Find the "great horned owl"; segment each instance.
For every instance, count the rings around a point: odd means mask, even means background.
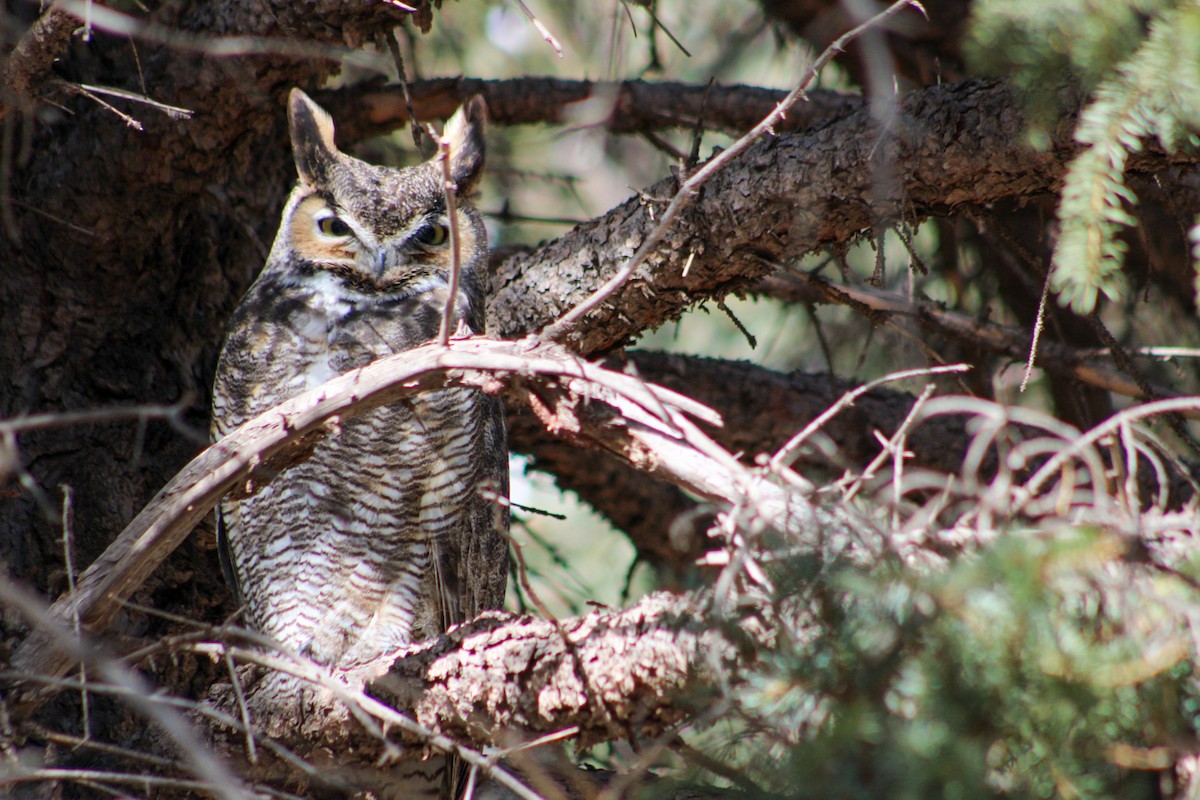
[[[303,462],[286,469],[255,495],[223,502],[218,515],[222,562],[252,625],[287,648],[361,682],[380,669],[385,655],[503,602],[507,572],[506,513],[483,488],[505,495],[508,487],[506,435],[500,402],[468,388],[432,391],[347,421]],[[451,251],[442,167],[435,159],[403,170],[369,165],[336,149],[332,118],[301,91],[292,90],[287,114],[299,180],[288,200],[265,267],[233,315],[218,366],[213,398],[213,432],[217,438],[276,404],[372,360],[421,345],[436,335],[447,298]],[[455,302],[456,324],[482,332],[487,253],[485,227],[469,199],[456,205],[462,279]],[[479,179],[484,159],[485,106],[475,97],[448,122],[452,175],[461,198],[468,198]]]

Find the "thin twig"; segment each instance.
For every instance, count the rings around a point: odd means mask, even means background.
[[[901,476],[904,451],[903,443],[919,416],[921,409],[932,394],[935,388],[933,384],[929,384],[916,399],[902,423],[888,440],[884,441],[882,450],[863,470],[856,480],[843,494],[843,502],[851,502],[866,481],[871,479],[879,468],[890,458],[894,461],[893,474],[894,481]],[[898,506],[898,492],[893,503],[893,512]],[[899,522],[893,519],[893,530],[900,527]],[[877,434],[878,438],[883,439],[881,435]]]
[[[412,135],[414,145],[418,153],[423,152],[423,129],[417,117],[415,110],[402,51],[393,29],[388,29],[385,34],[385,40],[396,67],[399,82],[401,87]]]
[[[310,779],[347,792],[353,791],[353,787],[301,758],[284,746],[269,738],[264,738],[258,743]],[[236,731],[244,730],[239,720],[219,712],[209,704],[202,704],[190,699],[156,693],[152,698],[154,702],[170,710],[178,709],[203,716],[214,721],[218,726]],[[78,678],[64,679],[0,669],[0,681],[5,682],[19,681],[33,685],[67,689],[78,689]],[[89,688],[93,694],[102,694],[126,700],[139,696],[138,689],[92,681]],[[258,643],[263,640],[242,629],[231,629],[229,633],[242,635],[248,640]],[[255,789],[268,792],[275,796],[292,798],[296,796],[259,786]],[[156,763],[154,756],[135,752],[132,756]],[[178,764],[178,759],[169,761],[163,759],[164,764],[174,766]],[[88,747],[101,748],[98,743],[92,742]],[[48,739],[53,736],[53,732],[47,732]],[[104,749],[112,749],[113,745],[106,745]]]
[[[536,216],[517,213],[512,211],[507,204],[499,210],[495,211],[481,210],[483,215],[501,222],[532,223],[552,225],[575,226],[582,224],[587,221],[580,218],[549,216]]]
[[[86,749],[115,756],[131,761],[140,761],[161,768],[168,768],[177,765],[175,760],[101,741],[91,738],[86,739],[73,735],[47,729],[35,725],[36,738],[41,739],[73,749]]]
[[[1019,388],[1019,392],[1023,393],[1026,389],[1035,365],[1040,338],[1045,326],[1045,313],[1050,292],[1051,280],[1051,272],[1047,272],[1038,306],[1036,317],[1030,343],[1027,361]]]
[[[897,0],[882,12],[844,34],[827,47],[810,66],[804,77],[774,109],[753,128],[720,154],[710,160],[683,183],[671,200],[656,226],[622,268],[591,295],[543,330],[542,335],[552,341],[563,341],[576,331],[586,316],[618,291],[656,248],[669,230],[676,216],[707,180],[774,127],[794,104],[803,98],[826,64],[852,41],[866,31],[911,6],[925,13],[918,0]]]
[[[226,651],[223,657],[223,661],[227,669],[234,692],[237,706],[245,731],[247,757],[251,764],[257,764],[257,752],[255,742],[255,736],[244,692],[231,655]]]
[[[51,83],[72,92],[80,90],[91,95],[104,95],[123,99],[153,108],[176,120],[186,120],[194,117],[194,111],[183,107],[175,106],[154,100],[142,94],[116,88],[57,80]]]
[[[128,127],[139,132],[144,130],[143,124],[132,116],[118,109],[103,99],[84,85],[65,81],[54,81],[55,85],[71,93],[85,97],[116,116]]]
[[[8,766],[0,776],[0,787],[13,786],[23,783],[38,782],[74,782],[95,781],[137,786],[156,787],[211,794],[215,788],[208,781],[183,779],[156,775],[143,772],[129,773],[99,770],[56,768],[24,769],[18,766]]]
[[[441,165],[443,180],[443,188],[450,239],[451,264],[448,279],[448,294],[440,323],[437,342],[443,346],[447,346],[453,328],[460,280],[461,262],[461,246],[457,210],[457,184],[453,181],[451,159],[451,143],[447,135],[434,138],[438,147],[437,159]]]
[[[18,433],[77,425],[95,424],[129,420],[165,419],[173,422],[180,419],[190,403],[190,398],[185,398],[178,403],[168,406],[150,404],[137,406],[77,411],[56,412],[14,417],[7,419],[0,419],[0,434]]]
[[[74,564],[72,555],[74,510],[73,505],[73,488],[65,482],[62,486],[62,543],[69,596],[74,597],[76,589]],[[90,701],[87,689],[87,664],[80,664],[81,706],[83,737],[85,741],[91,738],[90,715]],[[77,607],[73,605],[72,623],[75,636],[79,640],[83,634]]]
[[[546,42],[554,49],[560,59],[564,57],[563,49],[557,40],[549,30],[533,13],[523,0],[516,0],[517,4],[528,20],[541,35]]]
[[[692,57],[691,53],[667,27],[663,24],[654,11],[652,3],[639,4],[643,9],[647,11],[652,20],[653,26],[656,26],[663,31],[677,48],[688,58]],[[651,36],[654,36],[652,31]]]
[[[643,777],[675,740],[680,740],[680,729],[676,726],[662,732],[640,750],[636,762],[616,775],[596,796],[596,800],[619,800],[638,793],[629,791],[634,782]]]
[[[494,757],[505,758],[514,754],[531,750],[559,741],[563,741],[577,736],[580,731],[579,726],[571,726],[510,747],[497,750]]]
[[[1145,399],[1153,401],[1173,396],[1173,392],[1161,392],[1148,381],[1146,377],[1133,363],[1125,349],[1104,323],[1097,310],[1093,310],[1086,318],[1102,343],[1107,346],[1118,369],[1136,383]],[[1167,414],[1163,419],[1194,455],[1200,455],[1200,442],[1190,432],[1178,414]]]
[[[63,218],[45,211],[15,198],[8,198],[8,202],[15,206],[23,208],[37,215],[77,232],[90,237],[94,237],[98,236],[97,232],[93,230],[73,223]]]
[[[769,462],[771,471],[778,472],[792,464],[796,457],[796,452],[804,443],[810,437],[819,430],[833,417],[850,406],[861,396],[886,383],[922,376],[952,373],[962,373],[971,370],[970,364],[958,364],[940,367],[921,368],[891,373],[862,385],[842,395],[840,399],[814,419],[779,449]]]

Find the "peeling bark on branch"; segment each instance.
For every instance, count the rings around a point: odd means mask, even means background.
[[[707,604],[693,597],[655,593],[622,612],[605,609],[556,623],[543,619],[490,615],[456,628],[416,654],[398,660],[388,675],[372,684],[372,693],[399,709],[410,710],[421,725],[481,746],[494,742],[497,729],[514,728],[528,734],[547,733],[578,726],[582,743],[655,736],[703,706],[713,679],[705,664],[733,666],[737,654],[704,614]]]
[[[207,727],[218,749],[246,779],[283,786],[329,787],[347,791],[380,791],[386,797],[401,796],[397,788],[412,780],[414,789],[442,764],[438,755],[417,758],[424,750],[454,748],[472,765],[494,765],[473,748],[517,747],[551,734],[566,734],[582,745],[617,740],[642,742],[670,734],[677,725],[703,711],[715,699],[714,687],[733,678],[745,646],[767,647],[777,631],[741,609],[736,620],[719,616],[709,595],[684,596],[661,593],[648,596],[626,610],[599,609],[582,616],[554,621],[490,611],[395,659],[390,672],[370,684],[366,693],[341,683],[310,662],[254,652],[234,643],[205,643],[198,650],[236,658],[246,709],[260,740],[257,758],[247,757],[241,702],[229,683],[216,684],[205,706],[193,715]],[[270,727],[271,701],[259,692],[268,666],[300,677],[311,689],[306,712]],[[513,754],[512,765],[535,788],[542,779],[560,787],[582,780],[594,792],[597,777],[540,762],[535,751],[533,761]],[[499,762],[507,772],[509,756]]]

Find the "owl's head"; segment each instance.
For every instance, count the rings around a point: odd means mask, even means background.
[[[303,92],[294,88],[289,99],[289,126],[299,181],[288,202],[276,246],[287,247],[289,263],[332,272],[361,292],[404,292],[429,278],[448,275],[451,264],[450,230],[444,195],[442,165],[434,159],[412,167],[396,169],[371,165],[337,150],[332,118]],[[461,269],[468,286],[482,269],[486,251],[486,235],[479,214],[467,200],[477,186],[483,168],[486,110],[482,99],[477,96],[460,108],[447,124],[446,135],[450,143],[450,169],[460,201],[457,206]]]

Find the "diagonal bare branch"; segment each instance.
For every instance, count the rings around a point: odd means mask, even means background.
[[[700,431],[687,415],[712,425],[721,422],[713,412],[681,395],[584,361],[554,345],[472,339],[452,341],[447,348],[432,344],[374,362],[294,398],[253,419],[199,455],[170,481],[77,581],[76,592],[55,602],[51,613],[63,621],[78,618],[90,632],[104,631],[129,596],[225,494],[231,491],[251,493],[288,465],[304,459],[321,439],[335,431],[340,421],[412,394],[453,384],[473,386],[529,403],[549,429],[569,439],[606,450],[647,473],[664,478],[724,508],[735,497],[769,525],[794,532],[798,540],[817,548],[836,538],[840,547],[868,553],[879,546],[870,527],[839,510],[822,508],[748,468]],[[47,634],[34,632],[19,648],[13,663],[27,673],[58,676],[74,662]]]
[[[805,94],[816,80],[822,70],[845,45],[873,27],[910,6],[923,11],[919,0],[896,0],[885,9],[841,36],[824,50],[811,64],[800,81],[775,108],[727,149],[715,155],[681,183],[654,226],[620,268],[591,294],[581,300],[544,330],[544,335],[556,342],[578,337],[579,329],[589,314],[618,292],[654,251],[670,231],[676,217],[710,179],[769,132]]]
[[[618,292],[588,316],[588,324],[569,345],[585,356],[608,351],[677,316],[704,299],[742,290],[775,268],[821,248],[839,248],[895,219],[913,223],[965,204],[986,204],[1002,198],[1030,196],[1053,191],[1075,149],[1066,130],[1045,150],[1036,151],[1024,144],[1021,102],[1005,82],[972,80],[915,91],[903,97],[885,129],[867,108],[810,130],[759,140],[705,184],[701,193],[675,220],[671,230]],[[677,181],[668,177],[604,215],[530,251],[509,257],[499,267],[488,309],[488,330],[492,335],[513,337],[543,328],[583,300],[622,268],[657,227],[664,204],[676,193]],[[1198,161],[1198,154],[1168,156],[1148,151],[1140,155],[1141,168]],[[880,184],[882,164],[897,180]]]
[[[871,287],[836,285],[818,276],[790,273],[773,275],[758,283],[754,291],[792,301],[839,304],[856,307],[862,310],[911,317],[921,325],[989,351],[1009,356],[1016,361],[1026,356],[1036,333],[946,309],[932,301],[909,298],[899,294]],[[1150,399],[1139,383],[1117,370],[1095,361],[1094,353],[1053,341],[1044,341],[1039,344],[1038,367],[1114,393],[1137,399]],[[1151,387],[1157,397],[1169,397],[1176,394],[1164,386]]]

